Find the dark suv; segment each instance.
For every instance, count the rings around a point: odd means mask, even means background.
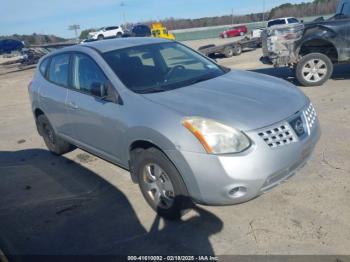
[[[333,71],[333,65],[340,63],[350,63],[350,0],[344,0],[339,3],[336,14],[327,20],[320,18],[310,23],[279,26],[275,26],[265,30],[262,35],[263,39],[263,47],[264,57],[261,61],[271,63],[276,67],[283,66],[288,66],[295,70],[295,74],[298,81],[305,86],[316,86],[321,85],[327,81],[331,76]]]
[[[150,28],[146,25],[142,24],[138,24],[134,26],[133,26],[130,32],[125,32],[123,37],[149,37],[151,36],[151,32]]]

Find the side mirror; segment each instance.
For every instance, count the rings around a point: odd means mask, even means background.
[[[92,83],[91,88],[91,94],[105,101],[123,105],[123,102],[121,98],[118,94],[117,92],[109,81],[105,82],[96,82]]]
[[[106,97],[107,97],[107,89],[105,83],[99,82],[93,82],[91,85],[91,94],[95,96],[99,97],[103,99]]]

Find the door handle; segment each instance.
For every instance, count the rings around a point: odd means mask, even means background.
[[[79,108],[77,104],[71,101],[69,103],[68,101],[68,106],[72,109],[78,109]]]

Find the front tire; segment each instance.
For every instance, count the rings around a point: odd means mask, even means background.
[[[300,84],[304,86],[320,86],[324,84],[331,76],[333,72],[333,64],[329,57],[323,54],[319,53],[312,53],[302,57],[298,64],[297,64],[295,69],[296,77]]]
[[[168,219],[179,219],[192,206],[192,202],[188,196],[188,192],[180,174],[170,160],[159,150],[155,148],[149,148],[138,153],[134,166],[140,189],[145,199],[152,208],[154,210],[158,213],[158,215]]]
[[[61,138],[57,136],[51,124],[48,119],[45,115],[39,115],[37,119],[38,129],[40,134],[43,138],[46,145],[50,152],[56,155],[61,155],[69,152],[75,149],[75,147]]]
[[[104,39],[104,35],[100,34],[99,36],[98,34],[98,40],[103,40]]]

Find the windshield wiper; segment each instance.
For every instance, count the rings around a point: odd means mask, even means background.
[[[149,88],[141,90],[137,90],[136,92],[141,94],[156,93],[168,91],[169,90],[161,87],[152,87],[150,88]]]

